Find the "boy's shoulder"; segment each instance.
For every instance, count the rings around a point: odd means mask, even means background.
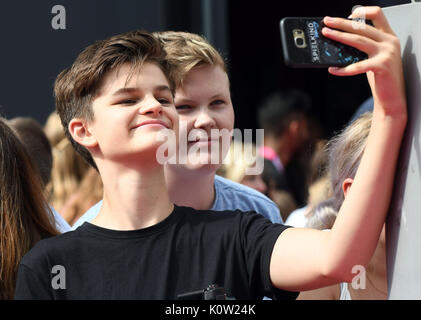
[[[215,181],[216,199],[212,210],[238,209],[245,211],[255,211],[263,215],[273,222],[282,223],[281,217],[278,206],[270,199],[265,195],[249,187],[222,177],[215,174]]]
[[[71,247],[78,247],[83,240],[80,238],[79,231],[75,230],[76,231],[69,231],[65,233],[55,236],[43,239],[37,242],[24,256],[21,261],[21,263],[29,267],[35,266],[43,261],[48,261],[52,258],[57,257],[63,255],[63,253],[68,252]]]
[[[206,225],[213,223],[224,222],[222,223],[226,224],[230,221],[235,224],[237,220],[241,219],[243,214],[250,213],[238,209],[236,210],[232,210],[228,209],[224,210],[215,210],[211,209],[205,210],[199,210],[189,207],[177,206],[178,210],[182,212],[186,222],[202,223]]]
[[[254,189],[236,182],[230,180],[215,174],[215,186],[227,192],[233,193],[245,197],[251,197],[257,200],[265,202],[275,205],[273,201],[266,196],[260,192]]]

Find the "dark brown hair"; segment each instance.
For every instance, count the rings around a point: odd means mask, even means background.
[[[32,118],[26,117],[16,117],[8,121],[9,126],[13,129],[38,168],[41,175],[44,187],[50,182],[53,160],[51,145],[39,122]]]
[[[0,232],[0,299],[13,299],[18,266],[22,257],[41,239],[58,234],[55,225],[53,216],[45,199],[40,175],[37,168],[33,163],[23,145],[3,118],[0,118]]]
[[[77,58],[71,67],[67,68],[59,74],[56,80],[54,89],[57,111],[61,119],[66,135],[70,140],[75,148],[83,157],[90,164],[95,168],[97,168],[88,150],[74,141],[69,132],[68,125],[73,118],[81,118],[90,121],[94,119],[92,107],[92,101],[98,92],[102,84],[102,80],[107,72],[128,63],[132,65],[132,74],[146,62],[151,62],[156,64],[163,72],[169,82],[170,88],[174,95],[175,83],[170,73],[169,66],[165,58],[165,54],[159,41],[149,33],[144,31],[135,31],[117,35],[105,40],[98,41],[84,49]]]

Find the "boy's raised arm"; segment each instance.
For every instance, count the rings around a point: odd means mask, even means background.
[[[395,172],[400,146],[407,120],[406,102],[399,41],[391,29],[380,7],[359,7],[353,14],[354,18],[364,10],[365,17],[373,22],[374,27],[366,25],[362,28],[355,28],[354,21],[340,18],[325,18],[324,22],[328,29],[323,28],[323,34],[327,37],[352,46],[368,54],[369,59],[341,68],[329,68],[329,73],[340,76],[349,76],[366,72],[374,100],[373,120],[365,151],[353,183],[341,208],[331,232],[294,228],[287,229],[279,236],[272,253],[270,272],[272,283],[277,287],[289,290],[308,290],[340,282],[351,282],[353,275],[352,270],[355,265],[367,265],[375,249],[385,220],[391,197]]]

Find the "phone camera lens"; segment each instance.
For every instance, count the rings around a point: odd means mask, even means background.
[[[296,38],[296,42],[297,46],[302,46],[304,44],[304,40],[301,38]]]

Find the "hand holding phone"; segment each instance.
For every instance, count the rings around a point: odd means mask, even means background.
[[[368,59],[340,68],[329,68],[329,72],[334,75],[341,76],[350,76],[365,73],[367,74],[369,84],[374,98],[375,106],[380,104],[388,107],[383,110],[383,114],[400,114],[401,110],[398,111],[406,102],[404,79],[402,64],[400,42],[389,25],[380,7],[363,7],[359,10],[364,10],[366,17],[372,21],[375,27],[367,26],[361,29],[355,29],[350,21],[346,19],[325,17],[324,20],[326,27],[322,30],[324,36],[347,45],[352,46],[368,55]]]
[[[322,17],[286,17],[281,20],[280,25],[282,45],[285,62],[289,67],[304,68],[324,68],[332,66],[336,67],[340,67],[344,66],[367,59],[367,54],[352,47],[330,39],[323,36],[322,29],[325,25]]]
[[[319,42],[322,36],[332,41],[336,45],[345,45],[344,49],[352,48],[365,54],[364,58],[349,64],[335,63],[322,63],[323,59],[312,58],[311,52],[301,56],[288,50],[285,56],[288,65],[299,67],[329,67],[329,73],[339,76],[351,76],[366,73],[374,100],[374,109],[379,108],[384,115],[406,115],[406,101],[400,44],[398,39],[389,25],[380,7],[358,7],[350,17],[355,19],[362,16],[371,21],[373,25],[363,25],[357,28],[354,20],[339,18],[326,17],[320,20],[300,18],[301,21],[322,21],[324,28],[320,29],[300,29],[311,34],[317,30]],[[292,28],[287,29],[285,23],[281,30],[285,35],[283,36],[284,50],[293,47],[295,51],[298,46],[303,44],[299,41],[295,45],[294,32],[297,26],[292,24]],[[319,54],[322,47],[318,46]]]
[[[328,70],[331,74],[339,76],[351,76],[366,73],[374,101],[374,110],[379,109],[382,116],[406,117],[406,98],[400,46],[399,40],[394,33],[390,26],[380,7],[358,7],[350,17],[355,19],[362,15],[372,22],[372,25],[366,25],[356,28],[354,20],[326,17],[322,19],[324,26],[320,32],[323,37],[346,46],[351,47],[366,54],[366,58],[350,64],[345,65],[337,64],[328,64],[323,66],[330,66]],[[311,56],[307,55],[307,63],[300,59],[298,67],[319,67],[323,64],[312,62]],[[294,56],[288,62],[293,63],[298,59]],[[291,47],[290,41],[287,42],[286,47]]]

